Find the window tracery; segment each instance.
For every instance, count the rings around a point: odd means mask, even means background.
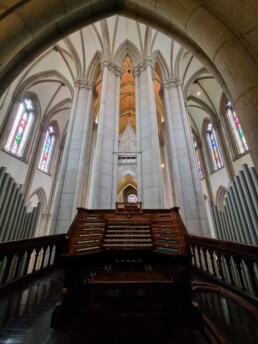
[[[24,97],[20,104],[11,129],[4,148],[6,151],[11,153],[19,157],[23,157],[25,150],[26,145],[31,132],[33,121],[34,121],[35,109],[32,99],[28,97]]]
[[[208,123],[206,130],[206,139],[208,146],[211,159],[212,170],[215,171],[216,171],[224,166],[224,164],[221,152],[219,146],[217,137],[215,129],[212,123]]]
[[[227,100],[226,109],[226,113],[234,139],[235,143],[236,144],[238,153],[241,154],[247,151],[248,150],[248,146],[242,129],[241,125],[236,113],[233,109],[232,104],[228,101]]]
[[[50,125],[47,130],[45,137],[43,148],[41,154],[40,160],[38,166],[38,168],[44,172],[49,173],[52,165],[54,149],[56,140],[55,134],[55,130],[53,125]]]

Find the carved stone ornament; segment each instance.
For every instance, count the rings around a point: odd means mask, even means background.
[[[75,79],[74,84],[75,87],[91,89],[94,91],[95,91],[96,86],[95,82],[91,81],[92,80],[80,79]]]
[[[42,131],[46,131],[48,127],[48,126],[45,122],[41,122],[40,125],[40,130]]]
[[[137,65],[137,66],[133,68],[133,73],[134,77],[139,76],[148,66],[151,67],[152,79],[154,79],[154,73],[153,62],[153,58],[150,56],[146,56],[142,62]]]
[[[12,96],[13,101],[18,103],[22,102],[22,98],[23,100],[22,95],[20,92],[14,92]]]
[[[128,123],[122,135],[121,136],[119,146],[119,152],[123,152],[124,153],[129,152],[127,153],[136,152],[136,137],[133,129],[129,120]]]
[[[102,71],[104,67],[107,67],[108,69],[109,70],[117,76],[121,77],[122,75],[122,69],[115,64],[111,59],[110,57],[104,56],[102,60]]]

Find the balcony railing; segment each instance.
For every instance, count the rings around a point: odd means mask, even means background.
[[[22,240],[0,243],[0,288],[7,285],[11,284],[12,282],[20,280],[36,274],[55,265],[56,262],[61,253],[64,242],[65,235],[53,235],[51,236],[47,236]]]
[[[258,246],[240,244],[233,242],[226,241],[209,238],[194,236],[190,236],[190,242],[192,253],[192,265],[200,270],[207,276],[212,277],[212,279],[227,287],[233,291],[249,298],[250,297],[258,301]]]

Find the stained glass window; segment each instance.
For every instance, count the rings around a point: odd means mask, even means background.
[[[22,157],[24,153],[26,145],[30,132],[34,118],[34,114],[35,112],[32,100],[26,97],[20,104],[14,121],[9,135],[7,141],[5,145],[5,150],[20,157]]]
[[[223,167],[225,165],[224,164],[221,153],[219,147],[217,138],[215,130],[212,124],[213,123],[209,123],[206,130],[206,136],[208,145],[210,152],[211,157],[212,165],[213,170],[215,171]]]
[[[247,145],[245,137],[239,120],[237,116],[235,110],[234,112],[231,104],[228,100],[226,107],[227,116],[230,124],[238,151],[240,154],[243,153],[248,150],[248,145]]]
[[[196,160],[198,168],[199,175],[201,180],[204,179],[204,175],[203,171],[202,166],[200,155],[199,148],[198,148],[196,140],[194,138],[194,144],[195,152]]]
[[[38,167],[41,170],[47,173],[51,172],[50,171],[51,166],[53,158],[53,154],[55,143],[55,131],[53,126],[49,126],[47,130],[41,155]]]

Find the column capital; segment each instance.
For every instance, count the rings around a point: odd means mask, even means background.
[[[173,77],[171,78],[162,80],[161,85],[161,89],[163,89],[168,88],[181,86],[183,82],[181,78],[179,77]]]
[[[42,131],[42,132],[46,130],[48,127],[48,125],[44,122],[40,122],[40,131]]]
[[[94,81],[90,80],[82,79],[78,78],[74,80],[74,85],[75,87],[91,89],[95,92],[96,84]]]
[[[110,57],[106,56],[105,55],[102,59],[102,71],[104,67],[107,67],[109,71],[110,71],[116,75],[117,76],[121,77],[122,75],[122,69],[115,64],[111,59]]]
[[[214,119],[213,118],[212,123],[214,129],[219,129],[221,126],[221,121],[218,119]]]
[[[153,59],[151,56],[146,56],[143,61],[138,64],[138,65],[133,68],[133,75],[134,77],[139,76],[147,67],[151,67],[152,79],[154,79],[154,76]]]
[[[23,101],[22,100],[23,98],[21,93],[19,92],[14,92],[12,96],[12,100],[15,102],[19,103]]]

